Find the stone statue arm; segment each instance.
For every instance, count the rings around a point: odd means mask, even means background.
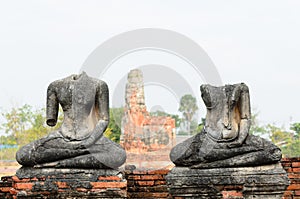
[[[229,144],[228,145],[229,148],[237,147],[242,145],[246,139],[249,133],[250,128],[251,124],[251,113],[250,102],[249,89],[246,84],[242,83],[238,86],[239,91],[237,91],[239,96],[239,100],[237,102],[238,109],[240,113],[240,114],[239,135],[236,141],[233,142]]]
[[[51,126],[55,126],[57,122],[59,106],[59,102],[58,101],[56,92],[55,88],[56,88],[54,84],[56,83],[54,82],[48,86],[47,93],[46,111],[46,121],[47,125]]]
[[[103,136],[103,134],[107,127],[109,122],[109,92],[108,87],[106,83],[102,81],[100,81],[99,86],[98,84],[95,102],[96,115],[99,117],[97,123],[90,136],[86,139],[82,141],[81,146],[81,147],[85,148],[90,146],[92,145]]]

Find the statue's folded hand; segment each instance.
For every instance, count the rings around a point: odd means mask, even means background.
[[[90,136],[85,139],[81,141],[76,145],[76,149],[85,149],[92,145],[98,140],[102,137],[103,133],[105,130],[108,124],[108,121],[102,120],[100,120],[90,134]]]

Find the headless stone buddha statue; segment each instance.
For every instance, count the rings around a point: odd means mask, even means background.
[[[175,146],[170,153],[170,157],[176,166],[188,166],[192,168],[216,168],[225,167],[248,166],[254,166],[270,164],[280,161],[281,157],[281,150],[272,143],[262,138],[249,134],[249,131],[251,123],[250,100],[248,87],[243,83],[239,84],[227,85],[220,87],[216,87],[209,85],[202,85],[200,88],[202,97],[207,109],[207,113],[204,127],[200,133]]]
[[[63,79],[52,82],[49,86],[47,92],[46,123],[50,126],[55,126],[57,122],[59,107],[61,105],[64,115],[64,119],[59,129],[42,138],[22,147],[16,154],[16,158],[19,163],[24,166],[70,168],[116,168],[122,165],[126,159],[126,152],[119,145],[103,136],[103,133],[107,128],[109,121],[109,96],[107,84],[103,81],[90,77],[84,72],[78,75],[72,75]]]

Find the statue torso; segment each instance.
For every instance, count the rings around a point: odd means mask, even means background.
[[[205,130],[211,138],[219,142],[224,142],[231,141],[238,137],[239,132],[240,116],[238,105],[238,99],[235,99],[234,92],[233,94],[234,85],[227,85],[223,87],[213,87],[211,86],[207,87],[207,91],[203,94],[207,96],[202,96],[206,104],[207,108],[207,114],[206,119]]]
[[[94,109],[97,92],[97,85],[93,79],[89,77],[85,74],[81,74],[78,78],[71,76],[55,82],[55,88],[57,99],[63,110],[64,114],[64,120],[61,127],[59,131],[62,135],[64,137],[71,140],[81,140],[89,136],[91,132],[94,128],[97,121],[95,121],[95,113]]]

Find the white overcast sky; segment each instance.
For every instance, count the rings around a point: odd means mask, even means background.
[[[77,1],[73,0],[33,0],[19,1],[0,1],[0,65],[1,69],[0,88],[0,107],[5,110],[9,110],[13,106],[19,106],[26,103],[36,107],[43,107],[45,103],[47,85],[54,80],[79,72],[83,63],[92,51],[102,43],[114,36],[127,31],[143,28],[160,28],[175,31],[188,37],[200,45],[206,52],[212,60],[217,68],[223,83],[230,83],[245,82],[250,89],[252,107],[260,112],[259,116],[260,122],[275,123],[279,125],[300,121],[300,0],[250,0],[206,1],[194,0],[188,1],[164,0],[122,0],[118,1],[108,0],[104,1],[98,0]],[[167,111],[175,113],[178,108],[176,101],[161,88],[151,89],[145,89],[148,109],[158,105]],[[120,70],[114,70],[114,74],[106,75],[105,78],[112,92],[114,84],[127,73]],[[167,60],[174,64],[176,70],[176,59],[164,54],[157,55],[153,52],[157,63]],[[142,55],[132,54],[115,65],[130,63],[134,60],[141,60]],[[199,113],[202,118],[205,114],[204,107],[200,107]],[[196,82],[194,87],[196,91],[203,82]],[[139,64],[150,64],[151,60],[145,60]]]

